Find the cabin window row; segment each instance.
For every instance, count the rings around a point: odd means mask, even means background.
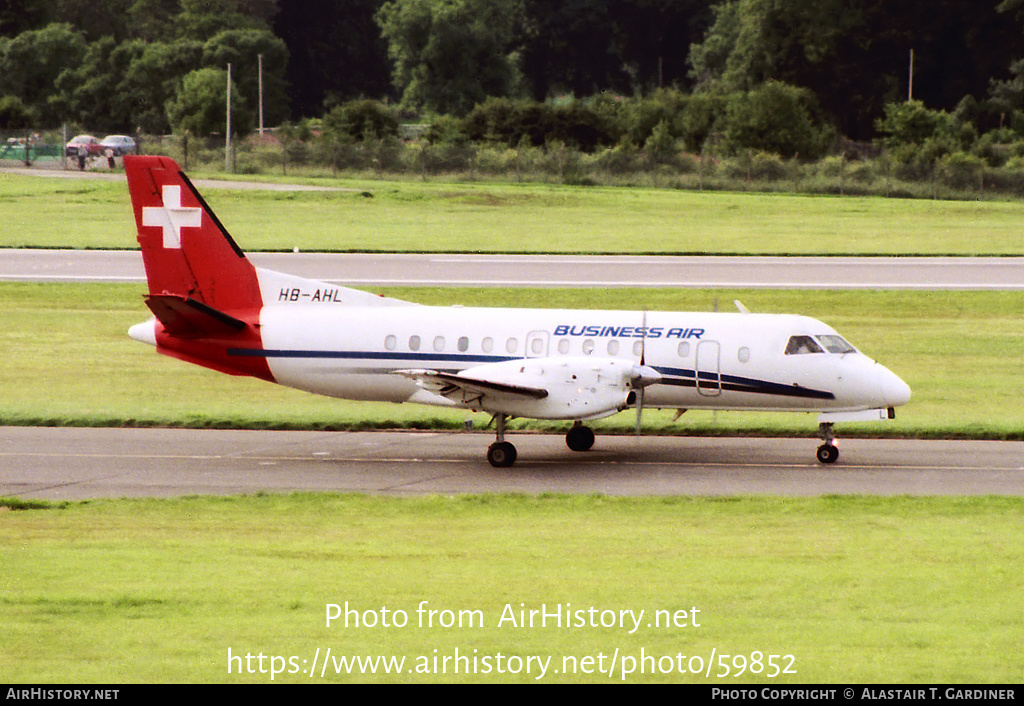
[[[583,355],[606,354],[613,357],[621,355],[626,351],[631,351],[633,357],[640,357],[643,351],[643,342],[635,339],[630,346],[616,339],[608,340],[602,348],[598,340],[588,338],[581,341],[579,348]],[[449,350],[447,338],[439,335],[432,338],[418,335],[411,335],[406,343],[410,352],[431,351],[440,353]],[[542,336],[529,339],[529,355],[545,355],[546,341]],[[569,355],[572,351],[572,339],[559,338],[554,346],[559,355]],[[515,355],[519,354],[520,343],[518,338],[510,337],[504,343],[504,353]],[[679,358],[688,358],[692,351],[691,342],[684,341],[677,343],[676,352]],[[496,344],[492,337],[486,337],[480,340],[480,351],[486,354],[494,353]],[[470,351],[470,341],[468,337],[462,336],[455,340],[455,349],[462,354]],[[397,350],[400,342],[396,335],[390,334],[385,337],[385,348],[388,352]]]

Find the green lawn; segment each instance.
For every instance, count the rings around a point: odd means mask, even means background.
[[[0,679],[7,683],[340,682],[695,682],[721,686],[754,683],[1019,683],[1020,598],[1024,504],[1017,498],[732,498],[728,499],[480,496],[393,498],[299,494],[286,496],[99,501],[0,513],[0,616]],[[320,674],[329,647],[335,660],[349,655],[405,658],[401,674],[336,673],[336,661]],[[521,622],[522,610],[572,614],[573,626]],[[458,673],[435,674],[456,652],[478,660]],[[329,604],[356,611],[327,625]],[[769,678],[769,656],[790,673]],[[308,674],[319,648],[316,675]]]
[[[204,196],[245,250],[411,251],[544,253],[878,254],[1024,255],[1024,240],[1019,237],[1024,202],[964,202],[862,198],[811,197],[780,194],[710,193],[633,188],[575,187],[553,185],[322,180],[318,183],[356,188],[356,192],[280,192],[204,189]],[[0,247],[135,248],[135,232],[126,186],[120,182],[0,175],[0,207],[4,215]]]
[[[149,317],[139,285],[0,283],[0,343],[8,354],[0,375],[0,424],[236,426],[264,428],[354,429],[372,427],[459,427],[467,414],[420,406],[347,402],[316,396],[249,379],[226,376],[158,355],[152,348],[127,338],[128,327]],[[939,292],[620,290],[591,290],[410,288],[385,290],[389,295],[429,304],[448,304],[668,310],[712,310],[715,300],[740,299],[754,311],[804,313],[833,325],[861,350],[891,368],[911,385],[915,396],[892,423],[842,425],[841,434],[967,437],[1019,439],[1024,431],[1024,409],[1018,403],[1024,392],[1024,292]],[[673,411],[651,412],[644,415],[646,429],[672,433],[754,433],[815,434],[815,417],[797,414],[691,412],[672,424]],[[627,412],[596,425],[602,430],[632,431],[635,417]],[[515,425],[543,426],[519,420]]]

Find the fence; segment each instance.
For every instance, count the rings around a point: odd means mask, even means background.
[[[518,181],[593,186],[635,186],[697,190],[719,190],[952,199],[1024,198],[1024,160],[993,168],[981,158],[958,153],[925,164],[896,162],[884,154],[853,159],[840,155],[809,162],[752,152],[728,156],[667,150],[654,154],[627,144],[587,153],[554,143],[543,147],[466,143],[432,144],[422,139],[387,139],[345,143],[319,138],[303,141],[267,134],[234,141],[230,162],[225,157],[224,139],[175,136],[136,136],[139,153],[164,154],[176,159],[186,170],[229,170],[241,174],[274,174],[325,177]],[[65,131],[1,132],[0,165],[13,166],[27,163],[36,168],[79,169],[79,161],[64,157]],[[110,169],[108,160],[102,154],[86,161],[85,169]]]

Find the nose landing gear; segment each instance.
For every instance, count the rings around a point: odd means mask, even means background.
[[[823,464],[834,464],[839,457],[839,451],[834,442],[833,422],[823,422],[819,424],[819,433],[824,442],[817,450],[816,455],[818,461]]]

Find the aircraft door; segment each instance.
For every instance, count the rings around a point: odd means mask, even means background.
[[[537,358],[548,356],[549,339],[549,333],[544,330],[535,330],[528,333],[526,339],[526,349],[525,353],[527,358]]]
[[[698,343],[696,350],[696,360],[697,390],[700,395],[710,397],[720,396],[721,392],[720,357],[720,344],[716,341],[705,340]]]

